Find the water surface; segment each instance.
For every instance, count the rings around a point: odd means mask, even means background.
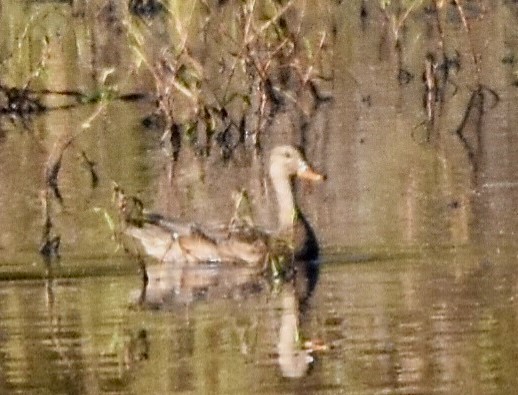
[[[518,167],[516,60],[518,53],[517,7],[514,1],[463,1],[468,30],[454,2],[422,2],[422,6],[408,10],[410,2],[348,1],[294,1],[285,21],[299,48],[309,48],[298,61],[299,71],[271,77],[286,99],[258,131],[254,129],[254,107],[229,105],[228,111],[235,124],[244,118],[247,136],[258,132],[262,148],[255,151],[247,139],[228,159],[215,137],[206,148],[203,132],[197,140],[185,132],[177,158],[161,143],[162,129],[142,122],[156,109],[157,82],[135,53],[138,48],[151,64],[187,36],[190,53],[203,71],[203,99],[215,106],[234,55],[228,54],[229,36],[220,32],[240,30],[241,1],[197,2],[191,9],[176,1],[165,2],[174,12],[134,16],[124,2],[3,0],[0,9],[0,237],[0,392],[20,394],[293,393],[417,394],[442,393],[503,394],[516,388],[517,345]],[[142,199],[146,207],[184,219],[226,224],[235,212],[234,193],[247,190],[254,222],[271,230],[275,225],[275,204],[267,177],[268,151],[277,143],[301,144],[310,163],[329,178],[319,186],[296,185],[300,206],[315,230],[324,251],[315,290],[301,302],[299,288],[208,267],[196,272],[171,271],[179,284],[164,302],[135,306],[142,289],[138,263],[124,252],[112,228],[116,213],[111,200],[113,181]],[[61,236],[60,259],[46,265],[39,253],[44,227],[41,193],[46,190],[44,169],[56,144],[76,132],[77,136],[64,152],[57,182],[63,201],[50,194],[51,234]],[[442,90],[432,122],[426,117],[424,72],[431,54],[442,71],[447,60],[452,66],[447,81],[438,82]],[[53,110],[24,117],[5,110],[7,87],[28,88]],[[322,100],[317,102],[306,90],[296,91],[278,81],[292,81],[311,63]],[[175,96],[175,121],[181,123],[194,114],[192,102]],[[241,95],[251,87],[244,72],[229,87]],[[273,2],[258,5],[258,22],[271,15]],[[84,157],[94,162],[98,183],[94,182]],[[302,350],[303,339],[314,341],[315,351]],[[121,100],[124,94],[143,94],[140,100]],[[150,292],[145,297],[151,302],[162,294]],[[320,53],[310,51],[324,38]],[[142,43],[135,49],[135,39],[141,33]]]
[[[517,384],[515,369],[518,351],[514,333],[517,323],[518,291],[514,257],[501,255],[488,258],[465,249],[447,251],[431,251],[422,255],[351,262],[351,258],[343,255],[325,258],[315,293],[302,309],[292,309],[293,293],[289,287],[227,298],[201,299],[193,303],[176,302],[158,310],[129,308],[129,295],[139,288],[139,276],[131,275],[3,282],[0,307],[1,391],[7,393],[33,394],[58,393],[126,394],[141,393],[257,393],[268,394],[304,392],[328,394],[345,393],[453,393],[494,394],[511,393]],[[291,359],[280,356],[290,345],[280,346],[281,337],[286,343],[286,331],[295,337],[297,329],[291,322],[297,316],[299,337],[321,341],[328,348],[312,352],[302,368]]]

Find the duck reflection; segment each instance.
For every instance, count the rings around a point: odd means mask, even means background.
[[[282,312],[279,331],[279,337],[277,345],[279,366],[284,377],[293,378],[297,378],[302,377],[306,374],[313,359],[309,350],[304,349],[301,340],[299,329],[299,302],[296,297],[295,289],[291,286],[287,286],[282,293]]]
[[[305,376],[308,372],[314,360],[312,353],[311,341],[304,343],[301,331],[300,318],[309,308],[309,300],[317,284],[319,273],[319,261],[297,261],[294,265],[294,270],[292,279],[284,285],[281,295],[281,301],[282,303],[278,342],[277,344],[278,356],[278,363],[283,377],[292,378],[299,378]]]
[[[187,304],[202,300],[210,300],[224,298],[232,298],[236,299],[243,298],[252,293],[256,293],[268,288],[269,284],[262,271],[249,267],[229,267],[225,265],[211,264],[193,266],[189,265],[172,265],[155,264],[146,266],[146,273],[143,280],[141,289],[131,295],[131,304],[136,304],[140,307],[148,308],[167,309],[179,304]]]
[[[281,313],[278,326],[277,353],[277,360],[282,376],[289,378],[300,378],[308,373],[314,360],[312,343],[302,341],[300,320],[302,315],[306,314],[311,307],[309,302],[318,282],[319,268],[318,262],[308,261],[298,261],[293,266],[289,274],[281,280],[265,276],[263,272],[256,269],[243,267],[230,267],[226,265],[191,265],[179,266],[158,264],[147,267],[147,281],[143,281],[142,288],[132,295],[133,305],[142,308],[171,310],[180,305],[187,305],[203,300],[234,299],[241,300],[262,294],[278,295]]]

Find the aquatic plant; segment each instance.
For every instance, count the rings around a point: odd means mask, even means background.
[[[222,157],[228,159],[236,147],[249,143],[252,147],[259,148],[261,133],[266,133],[273,116],[288,103],[301,111],[300,99],[308,91],[317,106],[330,98],[320,93],[317,80],[322,78],[321,58],[326,50],[327,32],[322,32],[315,38],[306,37],[301,31],[306,9],[294,9],[294,1],[281,2],[272,0],[262,3],[252,0],[237,2],[228,2],[213,9],[203,2],[192,2],[188,6],[172,0],[164,5],[170,41],[164,41],[158,55],[145,50],[153,32],[140,18],[129,15],[125,22],[129,43],[135,54],[135,61],[138,67],[143,66],[150,72],[155,82],[156,113],[164,119],[162,141],[170,145],[173,158],[177,158],[182,139],[196,147],[199,154],[209,155],[213,146],[219,147]],[[214,48],[198,49],[199,41],[204,42],[209,34],[214,41]],[[227,15],[228,11],[236,9],[237,13]],[[224,14],[224,22],[216,16]]]

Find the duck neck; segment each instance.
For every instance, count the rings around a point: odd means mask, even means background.
[[[295,221],[297,217],[297,207],[294,199],[292,182],[287,175],[283,177],[272,177],[272,182],[276,195],[278,207],[278,219],[279,233],[283,233],[292,230]]]

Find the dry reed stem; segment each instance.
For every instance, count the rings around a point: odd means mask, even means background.
[[[454,0],[454,2],[458,11],[464,27],[466,31],[468,38],[469,45],[473,63],[475,67],[477,83],[478,86],[480,86],[480,75],[481,73],[480,64],[478,60],[478,57],[475,51],[474,46],[472,39],[470,24],[469,24],[460,1],[461,0]]]

